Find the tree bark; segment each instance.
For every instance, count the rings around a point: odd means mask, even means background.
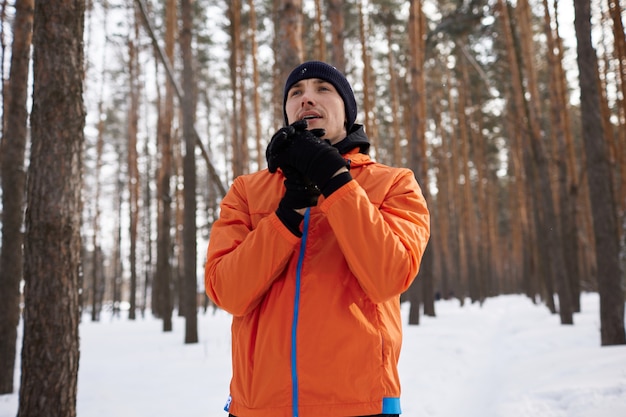
[[[28,113],[26,107],[34,6],[34,0],[19,0],[15,2],[16,12],[13,33],[11,64],[5,111],[6,120],[0,155],[2,190],[2,241],[0,263],[0,292],[2,299],[0,306],[0,365],[0,394],[12,393],[14,389],[13,384],[16,353],[17,328],[20,314],[20,282],[23,277],[23,236],[22,231],[24,203],[24,188],[26,179],[24,163],[27,138],[27,121]]]
[[[197,280],[196,213],[196,174],[195,151],[195,137],[193,128],[195,121],[195,106],[193,93],[194,85],[193,75],[192,38],[193,23],[192,6],[192,0],[182,0],[181,5],[182,27],[180,41],[183,60],[183,85],[184,97],[182,105],[183,117],[183,132],[185,147],[185,153],[183,161],[184,193],[184,225],[183,229],[184,277],[185,304],[184,308],[185,316],[185,343],[198,343],[197,320]]]
[[[391,23],[388,23],[386,30],[386,39],[388,50],[387,54],[388,58],[389,90],[389,100],[393,117],[391,133],[392,137],[392,165],[399,166],[403,164],[401,141],[403,137],[401,133],[400,126],[401,119],[400,114],[400,105],[398,83],[398,77],[395,64],[394,52],[392,46],[392,39],[393,33]]]
[[[368,40],[371,38],[367,24],[366,26],[363,0],[359,1],[359,35],[361,47],[361,54],[363,65],[363,72],[362,76],[364,128],[369,137],[372,149],[377,153],[378,142],[377,121],[370,116],[373,114],[373,96],[375,91],[375,87],[374,77],[371,73],[371,54]]]
[[[139,28],[133,6],[133,31],[128,40],[129,102],[127,126],[127,159],[128,175],[127,179],[129,208],[129,229],[130,251],[129,256],[130,276],[129,319],[134,320],[136,316],[137,267],[137,242],[139,211],[139,185],[140,181],[138,167],[137,137],[138,131],[140,90],[139,79],[140,70],[138,54]]]
[[[620,229],[620,233],[622,245],[622,258],[626,258],[626,152],[626,32],[622,21],[623,9],[619,0],[608,0],[609,7],[609,11],[613,25],[614,47],[615,48],[614,57],[618,62],[618,66],[617,83],[621,91],[621,98],[618,99],[620,105],[618,111],[618,122],[619,128],[617,132],[618,138],[616,153],[616,160],[620,174],[620,180],[617,187],[618,191],[616,196],[618,204],[618,226]]]
[[[25,286],[24,334],[22,356],[22,366],[18,417],[75,417],[79,355],[79,316],[78,301],[79,293],[82,149],[84,140],[85,112],[82,99],[84,73],[83,60],[84,0],[57,2],[38,0],[35,4],[33,36],[33,79],[32,142],[27,191],[27,197],[24,276]]]
[[[315,0],[315,34],[314,49],[315,59],[322,61],[326,61],[327,59],[325,33],[323,25],[322,2],[321,0]]]
[[[243,112],[244,97],[241,93],[240,87],[244,82],[241,72],[242,67],[240,60],[242,47],[241,34],[241,4],[240,0],[229,1],[228,16],[230,23],[230,61],[229,66],[230,70],[232,106],[231,129],[231,162],[233,178],[246,173],[244,153],[244,140],[243,125],[247,122],[244,117]]]
[[[443,299],[447,299],[451,295],[454,278],[456,261],[455,238],[452,232],[456,214],[452,200],[454,193],[454,180],[451,173],[452,171],[450,153],[450,136],[443,127],[442,117],[443,109],[441,105],[444,101],[443,96],[443,91],[439,90],[430,100],[433,107],[433,114],[437,135],[441,138],[442,144],[438,148],[436,160],[437,180],[439,191],[435,210],[431,210],[431,222],[433,229],[438,231],[438,236],[431,234],[431,242],[437,242],[435,253],[439,261],[440,274],[435,275],[440,277],[436,293]],[[443,84],[444,77],[440,80]]]
[[[158,145],[160,160],[157,175],[157,261],[154,291],[156,295],[156,302],[153,308],[162,320],[162,331],[167,332],[172,331],[172,299],[170,287],[172,280],[172,274],[171,257],[172,253],[171,235],[172,203],[171,187],[172,161],[172,125],[174,114],[174,85],[168,81],[165,86],[165,98],[159,116]],[[165,53],[169,61],[173,63],[177,23],[177,7],[176,0],[167,0],[165,8]]]
[[[119,161],[116,179],[116,198],[115,205],[116,209],[115,218],[115,239],[112,260],[113,277],[112,281],[113,305],[113,316],[120,317],[122,297],[122,285],[124,266],[123,268],[122,251],[122,215],[124,180],[122,177],[122,161]],[[121,145],[119,143],[115,145],[116,154],[122,155]]]
[[[467,63],[461,51],[462,45],[457,45],[457,60],[460,72],[459,77],[459,83],[458,112],[459,140],[461,148],[462,168],[462,176],[463,180],[461,196],[462,200],[460,217],[465,249],[467,256],[467,276],[468,292],[471,302],[481,301],[481,296],[479,292],[478,255],[478,248],[476,244],[478,233],[475,215],[476,211],[475,202],[472,191],[472,184],[470,170],[470,148],[472,140],[471,123],[468,116],[468,111],[471,107],[471,97],[468,93],[471,89],[467,68]]]
[[[518,263],[514,273],[520,281],[527,296],[534,300],[538,292],[538,269],[535,246],[534,221],[532,214],[533,201],[526,198],[528,185],[532,176],[532,170],[528,170],[529,151],[523,144],[522,133],[527,130],[523,128],[527,123],[527,115],[525,110],[524,95],[521,80],[520,67],[517,60],[517,49],[515,45],[508,4],[503,0],[499,0],[498,5],[500,21],[502,26],[502,32],[506,47],[506,54],[508,66],[511,76],[511,90],[508,96],[508,110],[509,116],[506,121],[512,140],[510,145],[511,153],[511,174],[514,180],[511,186],[512,195],[510,208],[512,221],[512,249],[514,256]],[[551,296],[548,300],[549,307],[553,305]]]
[[[256,38],[257,26],[256,9],[253,0],[248,0],[249,14],[250,22],[249,39],[251,50],[252,69],[253,91],[253,113],[255,129],[256,158],[257,168],[259,170],[265,165],[265,153],[261,142],[263,133],[261,125],[260,82],[260,78],[258,66],[258,43]]]
[[[563,257],[572,261],[564,262],[566,278],[569,282],[569,287],[573,312],[580,312],[580,278],[578,265],[576,261],[579,257],[578,238],[578,228],[576,222],[576,185],[575,171],[570,167],[568,161],[568,142],[566,138],[570,127],[565,124],[567,120],[564,116],[568,104],[560,88],[563,83],[560,79],[564,73],[559,53],[553,53],[560,47],[557,41],[558,33],[554,33],[552,29],[552,21],[547,0],[543,0],[544,14],[544,32],[546,36],[548,49],[547,56],[550,80],[548,87],[550,95],[551,136],[554,150],[552,158],[555,162],[556,178],[557,212],[561,228],[563,247]]]
[[[452,283],[450,296],[457,297],[463,306],[467,292],[467,274],[468,268],[467,253],[465,245],[464,230],[462,223],[462,219],[463,201],[461,193],[457,192],[459,185],[460,171],[459,154],[461,153],[459,149],[457,127],[453,125],[449,136],[450,174],[450,183],[448,186],[451,193],[451,212],[454,213],[451,221],[451,225],[454,260],[453,266],[455,270],[453,274],[454,280]],[[455,97],[456,80],[452,77],[452,70],[446,67],[446,76],[447,82],[450,87],[448,90],[448,97],[450,120],[456,120],[457,116],[454,104],[456,100]]]
[[[409,155],[408,165],[413,171],[421,186],[426,201],[430,202],[430,194],[428,188],[428,168],[427,164],[425,128],[426,124],[426,106],[424,64],[425,60],[425,20],[422,10],[421,0],[413,0],[410,5],[409,28],[409,42],[412,48],[411,52],[410,73],[411,77],[410,92],[411,102],[415,104],[411,109],[412,114],[408,128],[409,134]],[[434,261],[432,248],[427,247],[424,253],[419,273],[416,280],[409,290],[409,297],[411,305],[409,324],[419,324],[419,313],[420,303],[424,305],[424,314],[431,316],[435,315],[434,307],[433,268]],[[415,291],[419,284],[421,291]]]
[[[345,24],[343,10],[343,0],[326,0],[326,7],[327,19],[329,23],[331,36],[330,49],[330,61],[337,69],[344,73],[346,72],[345,50],[344,45],[345,37],[344,33],[345,29]]]
[[[151,184],[154,180],[152,168],[154,162],[154,158],[151,151],[152,146],[147,138],[144,140],[143,155],[145,159],[144,168],[144,175],[145,181],[143,189],[143,228],[144,232],[142,233],[144,250],[143,260],[144,268],[144,280],[142,286],[140,310],[142,318],[145,318],[146,309],[148,308],[148,288],[152,286],[154,273],[153,264],[153,241],[152,224],[153,220],[152,211],[152,186]]]
[[[275,111],[278,125],[283,125],[283,112],[282,108],[284,83],[292,70],[302,62],[304,54],[304,49],[302,41],[302,0],[274,0],[275,53],[274,83],[275,85],[273,102],[276,106]]]
[[[598,282],[600,298],[601,342],[603,346],[609,345],[626,344],[626,336],[624,326],[624,295],[621,285],[621,274],[619,262],[619,236],[617,226],[617,220],[608,153],[600,113],[600,94],[598,88],[598,77],[597,56],[592,44],[590,0],[575,0],[575,26],[577,42],[577,58],[579,73],[583,138],[587,164],[589,190],[591,197],[594,231],[596,243]]]
[[[532,201],[535,209],[536,233],[539,244],[543,245],[543,249],[539,253],[545,282],[548,289],[546,297],[553,297],[551,285],[556,284],[556,290],[559,296],[559,311],[561,324],[573,324],[573,314],[570,284],[566,276],[564,255],[562,250],[563,244],[560,224],[558,220],[550,179],[551,173],[544,135],[540,124],[541,106],[537,81],[537,77],[533,54],[533,40],[528,0],[522,0],[518,2],[516,17],[519,23],[520,37],[520,51],[519,64],[524,71],[526,81],[515,79],[514,83],[526,84],[527,88],[525,92],[530,97],[524,104],[524,110],[526,114],[525,123],[528,132],[526,136],[532,158],[525,158],[526,170],[533,191],[532,195],[538,197]]]

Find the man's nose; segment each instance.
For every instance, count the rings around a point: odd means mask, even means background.
[[[309,105],[313,105],[315,101],[311,93],[306,91],[304,91],[301,97],[301,106]]]

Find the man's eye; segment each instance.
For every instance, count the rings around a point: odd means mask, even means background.
[[[292,90],[291,95],[290,93],[290,97],[293,97],[298,95],[302,92],[299,90]]]

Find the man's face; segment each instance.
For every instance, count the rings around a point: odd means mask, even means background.
[[[302,80],[293,85],[288,92],[285,109],[289,124],[299,120],[306,119],[308,122],[309,129],[322,128],[326,130],[326,135],[322,138],[330,140],[331,144],[335,144],[346,137],[345,120],[345,110],[343,100],[333,85],[326,81],[315,78]]]

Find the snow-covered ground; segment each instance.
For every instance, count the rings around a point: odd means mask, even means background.
[[[584,294],[582,300],[582,313],[575,314],[573,326],[560,326],[558,315],[551,315],[544,306],[534,305],[524,296],[502,296],[486,300],[483,306],[467,304],[462,308],[456,300],[436,302],[437,318],[422,317],[420,326],[406,327],[400,369],[403,386],[403,417],[626,417],[626,346],[600,347],[598,294]],[[161,333],[161,322],[149,317],[135,321],[106,318],[98,323],[91,323],[86,316],[80,328],[81,346],[77,409],[78,417],[227,417],[222,408],[227,398],[230,373],[230,317],[223,311],[199,316],[199,344],[184,345],[184,321],[176,317],[173,333]],[[18,394],[0,396],[0,417],[17,416]],[[404,305],[404,314],[408,314],[408,305]]]

